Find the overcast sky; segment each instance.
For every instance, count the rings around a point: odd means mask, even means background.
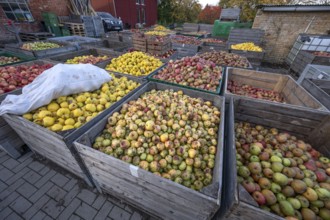
[[[213,5],[217,5],[219,1],[220,0],[199,0],[199,1],[202,5],[204,8],[206,4]]]

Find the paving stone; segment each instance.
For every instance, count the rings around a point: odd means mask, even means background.
[[[100,194],[97,198],[92,205],[92,207],[93,207],[98,210],[100,209],[106,200],[106,197]]]
[[[6,219],[5,217],[5,220],[23,220],[23,218],[22,218],[14,212],[12,212],[9,216],[8,215]]]
[[[4,191],[0,194],[0,199],[1,197],[2,201],[0,204],[0,209],[1,211],[4,207],[8,206],[11,201],[10,200],[14,197],[16,196],[17,197],[20,195],[16,192],[15,191],[16,188],[14,187],[17,187],[23,183],[25,182],[21,179],[20,179],[13,185],[9,187]],[[10,201],[9,203],[5,203],[4,201]],[[12,201],[16,199],[14,198],[14,199]]]
[[[106,201],[102,207],[99,211],[94,220],[102,220],[106,218],[111,210],[114,206],[113,204],[107,201]]]
[[[64,206],[66,206],[71,203],[72,199],[74,199],[78,193],[80,193],[81,190],[78,185],[75,185],[67,194],[64,199]]]
[[[4,168],[5,167],[0,164],[0,170]]]
[[[21,215],[32,206],[32,203],[28,201],[28,200],[21,196],[20,195],[17,199],[10,204],[10,208],[11,208],[17,213]]]
[[[7,155],[8,154],[4,151],[0,150],[0,158]]]
[[[132,214],[134,211],[130,206],[126,205],[124,209],[128,212]]]
[[[77,196],[77,198],[81,199],[84,202],[90,205],[93,203],[96,197],[96,194],[86,189],[83,189]]]
[[[0,204],[0,210],[1,210],[8,207],[10,203],[11,203],[16,200],[19,196],[20,195],[16,192],[14,192],[12,193],[1,201]],[[0,198],[2,198],[1,196]]]
[[[42,169],[42,170],[38,172],[39,174],[43,176],[47,174],[49,172],[50,168],[46,166]]]
[[[67,193],[67,192],[63,190],[59,187],[56,185],[55,185],[47,192],[47,196],[48,195],[56,201],[59,202],[57,201],[63,200],[64,202],[64,198]]]
[[[109,199],[107,200],[119,207],[123,209],[125,208],[125,204],[120,201],[120,200],[115,198],[111,196],[111,197],[106,198]]]
[[[131,216],[132,215],[123,209],[117,206],[114,206],[109,215],[112,219],[119,220],[129,220]]]
[[[15,167],[12,171],[16,173],[20,171],[25,168],[28,168],[28,166],[32,161],[33,163],[33,160],[30,156],[30,158],[28,158],[23,162],[19,165]]]
[[[2,163],[2,165],[9,169],[10,170],[11,170],[20,164],[19,162],[18,162],[14,159],[11,158]]]
[[[41,177],[41,175],[40,175],[34,171],[32,169],[30,172],[26,173],[27,174],[22,177],[27,181],[32,184],[36,183]]]
[[[46,166],[38,161],[33,161],[33,162],[29,164],[29,167],[33,170],[37,172],[38,172],[44,168]]]
[[[13,212],[9,207],[6,207],[6,208],[0,211],[0,219],[4,219],[5,218]]]
[[[45,220],[52,220],[54,219],[47,215],[42,219]]]
[[[64,210],[60,215],[58,218],[59,219],[69,219],[69,218],[81,204],[82,203],[81,200],[77,199],[74,199]]]
[[[93,208],[87,204],[83,202],[82,202],[80,206],[79,206],[75,212],[75,214],[79,216],[84,219],[88,220],[93,219],[93,218],[97,213],[97,211]]]
[[[29,152],[28,152],[22,156],[18,159],[18,162],[22,163],[23,162],[26,160],[31,158],[32,160],[32,155],[35,154],[31,151]]]
[[[19,187],[16,191],[20,193],[20,194],[26,198],[28,198],[34,194],[37,190],[37,188],[30,184],[31,183],[25,182],[24,184]]]
[[[76,185],[78,181],[76,179],[72,179],[67,183],[66,184],[63,188],[64,190],[68,191],[72,189],[74,185]]]
[[[134,212],[131,217],[130,220],[142,220],[143,218],[138,212]]]
[[[58,215],[63,211],[65,207],[63,206],[58,205],[58,204],[55,200],[51,199],[43,206],[42,211],[44,211],[48,215],[53,218],[56,219],[57,219]]]
[[[60,187],[63,187],[69,180],[68,178],[63,175],[59,173],[56,174],[56,175],[51,178],[52,183],[53,182]]]
[[[46,215],[43,211],[39,211],[29,220],[39,220],[44,219],[44,218]]]
[[[43,206],[43,205],[47,203],[50,199],[47,195],[45,195],[43,196],[34,203],[23,215],[23,216],[25,219],[29,219],[36,215],[36,214]]]
[[[0,170],[0,180],[4,182],[13,176],[14,174],[13,172],[6,168],[2,168],[4,169]]]
[[[11,158],[6,154],[4,156],[0,157],[0,162],[1,164],[5,162],[7,160]]]
[[[57,173],[53,170],[51,170],[37,182],[33,185],[38,188],[40,188],[41,187],[55,175]]]
[[[25,167],[26,168],[22,169],[17,173],[10,178],[5,182],[9,185],[10,185],[17,181],[17,180],[21,178],[29,172],[30,170],[29,168]]]
[[[81,220],[82,218],[76,215],[72,215],[69,219],[70,220]]]
[[[7,184],[1,181],[0,182],[0,192],[2,192],[8,187]],[[1,199],[1,198],[0,197],[0,199]]]
[[[50,182],[48,182],[45,184],[36,192],[29,198],[29,201],[34,202],[35,202],[46,193],[54,186],[54,183]]]

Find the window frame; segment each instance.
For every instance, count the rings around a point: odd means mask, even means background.
[[[34,22],[35,20],[32,14],[29,6],[27,1],[25,0],[0,0],[0,5],[5,15],[8,19],[13,19],[8,17],[8,14],[10,14],[15,18],[14,20],[18,22]],[[19,12],[15,12],[15,10],[18,10],[12,8],[11,4],[16,4],[19,10]],[[6,3],[6,7],[10,7],[10,11],[4,10],[3,7]],[[22,17],[25,19],[20,19],[20,17]],[[24,10],[21,8],[25,7],[25,9]]]

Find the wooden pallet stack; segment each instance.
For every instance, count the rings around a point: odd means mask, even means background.
[[[85,31],[85,29],[84,24],[80,23],[76,23],[67,22],[63,23],[66,25],[69,30],[71,35],[86,36]]]
[[[146,37],[141,35],[142,34],[134,34],[132,38],[133,46],[134,49],[144,52],[147,52],[147,39]]]
[[[49,38],[54,37],[54,35],[48,32],[44,32],[30,33],[25,33],[21,32],[19,35],[22,41],[38,41],[47,40]]]

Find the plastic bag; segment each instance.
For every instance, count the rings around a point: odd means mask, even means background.
[[[70,64],[58,64],[53,67],[45,71],[40,75],[30,84],[24,87],[21,95],[8,95],[0,105],[0,115],[7,114],[5,113],[20,115],[24,114],[45,105],[49,104],[52,100],[61,96],[65,96],[88,91],[92,91],[100,88],[102,84],[111,80],[111,77],[107,71],[91,64],[78,64],[74,65]]]

